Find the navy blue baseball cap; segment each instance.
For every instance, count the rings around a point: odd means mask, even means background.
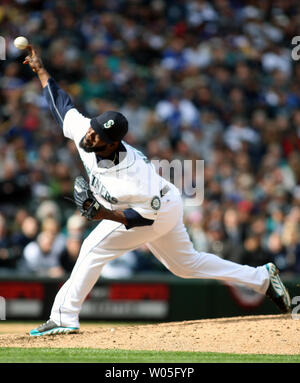
[[[99,135],[106,143],[110,144],[116,141],[121,141],[128,131],[128,122],[125,116],[119,112],[113,111],[107,111],[100,115],[91,119],[91,126]]]

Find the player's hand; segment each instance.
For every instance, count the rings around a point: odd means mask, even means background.
[[[33,72],[37,73],[39,70],[43,69],[43,64],[41,58],[37,55],[35,50],[33,46],[29,44],[27,48],[29,53],[26,57],[23,63],[24,64],[30,64],[28,65],[32,68]]]

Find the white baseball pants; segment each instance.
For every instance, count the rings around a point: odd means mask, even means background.
[[[266,293],[269,283],[269,276],[267,270],[264,266],[252,267],[231,262],[212,254],[196,251],[193,247],[183,222],[183,209],[180,195],[176,188],[172,188],[162,199],[161,207],[158,212],[158,216],[152,226],[137,227],[127,231],[123,224],[105,220],[98,225],[83,242],[79,256],[70,277],[60,289],[55,299],[50,316],[58,325],[64,326],[79,327],[79,314],[83,303],[87,295],[98,280],[103,266],[111,260],[146,243],[153,254],[174,274],[183,278],[191,278],[214,279],[243,284],[262,294]]]

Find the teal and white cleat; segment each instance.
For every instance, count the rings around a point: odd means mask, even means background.
[[[49,320],[37,328],[32,330],[29,332],[30,336],[37,336],[56,335],[60,335],[64,334],[77,333],[79,330],[79,328],[73,327],[68,327],[58,326],[55,322],[50,319]]]
[[[291,300],[288,291],[282,282],[279,276],[279,271],[273,263],[269,263],[265,265],[268,271],[270,279],[270,283],[265,295],[273,301],[277,306],[282,313],[287,313],[291,312]]]

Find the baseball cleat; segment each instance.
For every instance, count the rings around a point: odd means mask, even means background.
[[[269,274],[270,283],[265,295],[269,298],[275,303],[282,313],[287,313],[291,312],[291,300],[288,292],[281,280],[279,276],[279,271],[274,263],[269,263],[265,265]]]
[[[29,332],[30,336],[38,336],[53,335],[57,335],[73,333],[77,333],[79,330],[79,328],[73,327],[68,327],[58,326],[55,322],[50,319],[48,321],[41,325],[37,328],[32,330]]]

